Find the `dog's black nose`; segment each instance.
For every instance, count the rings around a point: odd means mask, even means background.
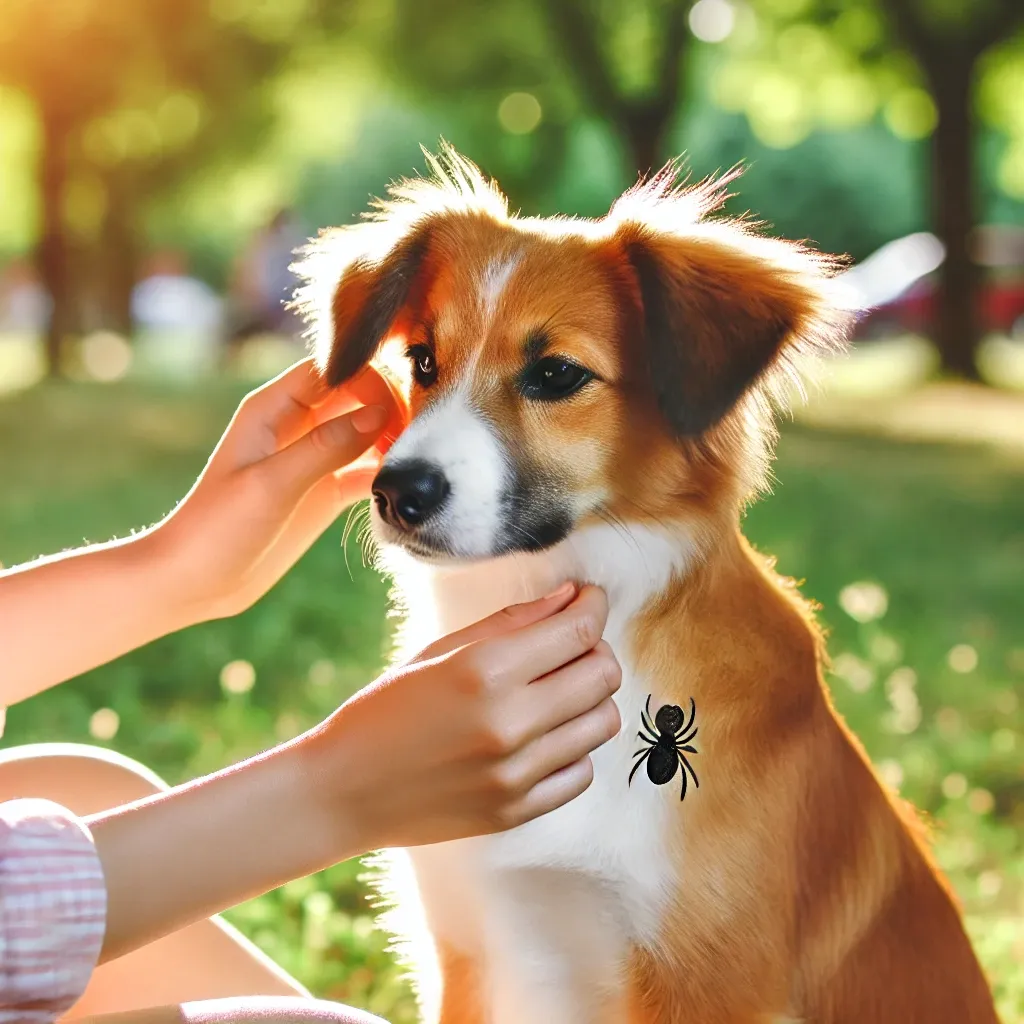
[[[399,528],[409,528],[419,526],[440,510],[450,492],[449,484],[444,474],[437,468],[426,462],[417,460],[398,464],[381,470],[373,481],[372,492],[380,514],[385,521]]]

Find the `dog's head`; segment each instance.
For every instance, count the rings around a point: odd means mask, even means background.
[[[324,233],[297,267],[307,281],[298,298],[311,322],[316,355],[330,385],[340,385],[397,341],[406,367],[412,422],[387,455],[374,484],[375,525],[381,538],[428,559],[473,559],[547,548],[589,521],[668,523],[684,517],[707,522],[734,510],[762,480],[773,433],[764,398],[798,353],[840,343],[847,318],[829,296],[833,262],[796,245],[760,236],[743,222],[707,218],[723,204],[730,177],[684,189],[669,171],[625,194],[601,221],[522,219],[509,214],[503,197],[476,168],[449,150],[432,164],[433,178],[399,184],[368,222]]]

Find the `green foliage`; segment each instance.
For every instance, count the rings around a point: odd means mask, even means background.
[[[762,550],[778,554],[780,570],[804,580],[804,592],[820,601],[830,633],[834,699],[884,775],[934,818],[938,855],[967,907],[971,934],[996,987],[1006,1024],[1024,1018],[1024,780],[1020,768],[1024,737],[1024,590],[1024,482],[1019,463],[993,450],[905,444],[789,428],[782,439],[775,494],[751,509],[744,528]],[[386,633],[384,590],[351,545],[347,567],[338,523],[269,597],[243,616],[171,636],[9,711],[5,745],[42,740],[90,741],[90,716],[110,707],[121,717],[113,745],[176,782],[221,766],[299,732],[372,677],[382,664]],[[242,391],[232,384],[187,391],[126,385],[46,387],[0,403],[0,479],[0,557],[8,564],[62,547],[121,534],[163,515],[189,486]],[[317,993],[367,1007],[399,1024],[413,1020],[410,997],[372,924],[355,863],[292,884],[231,911],[229,918]],[[250,662],[256,677],[250,693],[231,694],[217,683],[226,663]]]
[[[934,93],[937,81],[948,75],[952,62],[977,63],[975,105],[985,123],[1004,137],[997,178],[1000,189],[1018,200],[1024,198],[1024,108],[1019,99],[1024,54],[1023,15],[1016,0],[868,0],[756,0],[744,14],[726,48],[729,57],[712,71],[713,96],[722,109],[746,114],[757,137],[769,145],[788,149],[819,129],[853,128],[880,118],[895,136],[909,140],[926,139],[934,130],[938,115]]]
[[[69,177],[62,215],[80,247],[101,246],[110,252],[79,271],[128,277],[148,243],[187,248],[200,275],[222,285],[237,245],[279,206],[297,200],[308,230],[349,220],[392,178],[422,166],[417,146],[445,136],[500,180],[515,205],[532,212],[598,214],[634,179],[639,130],[660,159],[686,152],[698,175],[746,158],[755,164],[744,184],[745,202],[785,231],[861,258],[899,233],[927,224],[924,135],[935,120],[926,80],[894,42],[890,21],[878,0],[764,0],[736,7],[735,28],[724,44],[700,43],[687,31],[674,39],[674,78],[664,71],[671,30],[688,4],[505,0],[485,5],[446,0],[440,5],[401,0],[388,4],[299,0],[270,4],[257,0],[161,0],[143,5],[85,0],[41,6],[36,0],[14,0],[0,26],[0,87],[0,109],[0,161],[6,177],[0,204],[0,251],[25,250],[38,234],[39,206],[34,179],[40,136],[32,111],[52,106],[67,110]],[[979,65],[978,107],[988,128],[981,142],[981,189],[986,219],[1020,220],[1024,157],[1024,106],[1016,101],[1024,53],[1018,39],[990,49]]]
[[[787,237],[811,239],[818,247],[862,259],[896,236],[928,228],[926,197],[916,185],[925,157],[921,143],[898,139],[880,123],[839,131],[817,132],[788,151],[768,146],[755,137],[744,115],[721,113],[698,90],[691,114],[673,128],[668,140],[672,152],[684,153],[693,177],[714,173],[741,161],[748,166],[731,207],[736,212],[750,211]],[[340,160],[311,162],[298,177],[296,205],[306,225],[341,224],[356,220],[370,196],[383,194],[389,180],[424,170],[418,143],[446,137],[473,159],[483,148],[454,115],[435,108],[420,111],[383,102],[373,105],[353,127],[349,152]],[[602,216],[623,188],[619,167],[621,148],[601,121],[582,118],[567,132],[561,173],[533,184],[526,195],[503,175],[504,160],[495,158],[489,167],[509,193],[512,207],[528,214]],[[985,219],[1010,219],[1021,210],[997,190],[993,181],[1002,146],[995,138],[987,139],[981,162]],[[489,112],[497,126],[497,104]]]

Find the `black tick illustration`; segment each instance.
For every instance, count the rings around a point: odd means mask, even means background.
[[[635,752],[633,756],[638,758],[629,775],[629,785],[641,764],[646,760],[648,778],[656,785],[664,785],[673,779],[677,770],[681,768],[682,779],[681,800],[685,798],[687,790],[687,773],[692,776],[695,786],[699,787],[698,778],[685,755],[699,753],[691,744],[697,734],[698,728],[695,724],[695,702],[690,698],[691,710],[689,718],[684,725],[684,713],[680,707],[673,705],[666,705],[659,709],[652,725],[649,710],[651,698],[649,694],[642,717],[643,730],[636,735],[649,746]]]

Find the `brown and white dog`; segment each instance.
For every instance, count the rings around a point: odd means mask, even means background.
[[[782,1024],[991,1024],[997,1016],[947,885],[932,862],[913,813],[888,794],[831,706],[822,678],[823,642],[808,604],[739,533],[740,509],[763,485],[775,436],[767,400],[803,355],[841,346],[848,318],[835,294],[835,262],[800,246],[760,235],[748,224],[716,217],[729,178],[684,189],[669,170],[624,195],[601,221],[519,218],[474,166],[447,149],[429,179],[399,184],[369,221],[322,234],[300,265],[308,283],[300,294],[327,380],[340,385],[397,338],[408,358],[412,423],[390,450],[376,483],[375,529],[405,617],[401,656],[510,603],[539,596],[567,578],[604,587],[611,607],[606,636],[622,664],[621,733],[594,754],[594,782],[586,793],[558,811],[504,834],[408,851],[388,869],[400,913],[391,920],[412,961],[425,1021],[446,1024]],[[684,725],[676,712],[645,722],[649,694],[651,716],[665,705],[696,711],[697,737],[678,739],[691,750],[670,785],[654,785],[644,769],[628,778],[659,727]]]

